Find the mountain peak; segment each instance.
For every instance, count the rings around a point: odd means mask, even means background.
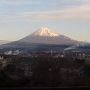
[[[20,42],[24,42],[33,43],[46,44],[51,44],[62,45],[66,44],[65,45],[77,43],[75,42],[78,42],[68,37],[55,32],[50,29],[46,27],[42,27],[33,33],[25,37],[18,41]]]
[[[41,28],[37,30],[37,31],[32,34],[32,35],[39,36],[51,36],[51,37],[55,36],[59,36],[60,34],[55,32],[50,29],[46,27],[41,27]]]

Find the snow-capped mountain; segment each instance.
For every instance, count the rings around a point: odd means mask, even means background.
[[[61,35],[60,34],[50,30],[49,28],[45,27],[41,27],[41,28],[34,32],[32,35],[36,36],[40,36],[53,37]]]
[[[33,33],[18,41],[21,42],[25,42],[32,43],[45,44],[57,44],[55,45],[60,44],[66,44],[64,45],[69,44],[73,44],[77,43],[77,41],[65,36],[55,32],[46,27],[43,27],[39,29]]]
[[[1,54],[3,51],[3,53],[8,54],[13,54],[26,53],[26,54],[31,52],[34,51],[32,52],[36,51],[34,52],[42,51],[40,52],[45,51],[52,51],[50,50],[62,52],[64,49],[65,51],[71,49],[71,48],[75,48],[75,47],[82,44],[80,43],[82,42],[74,40],[66,36],[59,33],[55,32],[48,28],[44,27],[43,27],[37,30],[33,33],[17,41],[11,42],[7,44],[1,45],[0,46],[1,50]]]

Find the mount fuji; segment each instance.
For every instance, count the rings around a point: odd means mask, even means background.
[[[53,31],[50,29],[46,27],[42,27],[33,33],[19,40],[18,42],[32,43],[43,44],[48,44],[61,45],[66,45],[71,44],[69,45],[73,44],[76,44],[78,41],[72,39],[66,36],[65,36]]]
[[[0,46],[2,52],[11,51],[9,50],[13,51],[20,50],[22,52],[27,53],[37,51],[41,52],[39,51],[52,51],[50,50],[57,51],[63,51],[64,49],[74,45],[76,45],[80,42],[75,40],[74,40],[66,36],[62,35],[59,33],[55,32],[52,30],[46,27],[41,27],[41,28],[37,30],[31,34],[17,41],[14,41],[7,44],[1,45]]]

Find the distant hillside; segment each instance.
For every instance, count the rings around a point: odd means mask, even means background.
[[[0,45],[10,43],[12,41],[0,40]]]

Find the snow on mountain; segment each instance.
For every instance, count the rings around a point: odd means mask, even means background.
[[[33,43],[46,44],[74,44],[78,42],[68,37],[55,32],[46,27],[43,27],[39,29],[30,35],[29,35],[24,38],[18,41],[21,42],[28,42]]]
[[[46,36],[53,37],[61,35],[60,34],[50,30],[50,29],[46,27],[43,27],[41,28],[32,34],[32,35],[39,36]]]

